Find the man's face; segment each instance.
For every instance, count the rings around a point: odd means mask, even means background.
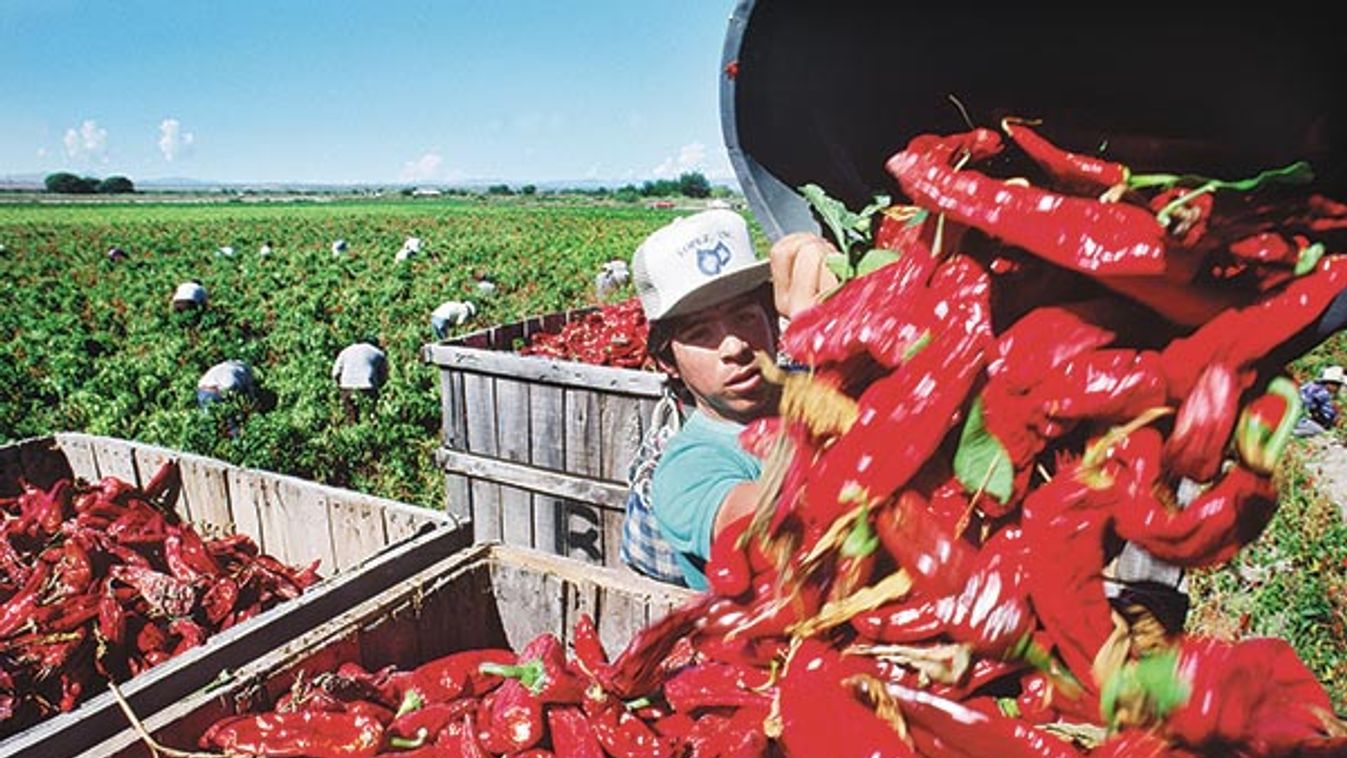
[[[755,353],[759,351],[775,356],[775,333],[773,318],[754,294],[749,293],[680,320],[675,327],[671,345],[675,366],[666,368],[692,391],[701,410],[717,418],[744,423],[776,411],[780,388],[765,380],[755,362]]]

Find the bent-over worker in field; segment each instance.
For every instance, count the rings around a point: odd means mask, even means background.
[[[777,269],[777,261],[757,260],[745,220],[732,210],[714,209],[677,220],[651,234],[634,253],[632,279],[650,325],[649,351],[693,408],[673,437],[647,444],[634,465],[622,543],[623,560],[642,574],[704,590],[704,568],[714,537],[739,518],[753,512],[762,462],[739,446],[738,436],[748,422],[776,413],[780,387],[765,379],[755,359],[759,352],[775,358],[779,326],[769,268]],[[817,271],[803,277],[792,277],[794,260],[807,243],[824,242],[812,235],[785,239],[773,252],[784,274],[775,294],[785,316],[794,313],[795,303],[811,303],[821,284]],[[822,252],[815,265],[822,269]]]
[[[1303,414],[1298,421],[1293,433],[1297,436],[1313,436],[1329,430],[1335,425],[1340,414],[1336,401],[1342,386],[1347,380],[1347,372],[1340,366],[1335,365],[1324,368],[1317,379],[1300,385],[1299,392],[1303,407]]]
[[[360,418],[361,406],[366,403],[358,398],[367,398],[370,406],[377,402],[380,390],[387,378],[387,362],[385,353],[378,346],[378,338],[371,338],[363,342],[353,343],[342,350],[333,363],[332,378],[338,383],[343,409],[348,423],[356,423]]]
[[[181,312],[196,309],[204,309],[207,303],[207,291],[200,283],[194,280],[189,280],[179,285],[175,291],[172,301],[172,307],[175,312]]]
[[[236,397],[244,401],[244,415],[252,411],[258,394],[251,367],[245,362],[238,360],[226,360],[211,367],[201,376],[197,384],[196,399],[198,407],[204,411],[209,409],[211,405]],[[223,430],[230,438],[238,435],[242,418],[231,410],[222,416],[224,424]]]

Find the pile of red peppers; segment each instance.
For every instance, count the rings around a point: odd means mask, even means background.
[[[62,478],[46,491],[25,482],[21,494],[0,500],[4,521],[0,528],[0,736],[11,735],[57,712],[70,711],[82,700],[105,691],[107,680],[121,682],[206,640],[211,636],[297,595],[318,580],[317,561],[305,568],[290,567],[263,553],[245,533],[208,540],[165,504],[180,485],[178,463],[170,459],[142,489],[110,476],[94,484]]]
[[[648,326],[639,299],[632,298],[622,302],[602,306],[566,323],[559,332],[535,334],[518,352],[524,355],[535,355],[590,364],[635,369],[654,369],[654,364],[647,352]]]
[[[1294,384],[1272,358],[1347,288],[1347,205],[1301,191],[1299,164],[1242,183],[1135,173],[1126,167],[1061,150],[1019,121],[1003,125],[1029,177],[994,177],[1008,147],[994,130],[918,137],[885,164],[913,205],[890,208],[877,219],[873,246],[897,253],[895,261],[851,280],[790,323],[782,347],[805,371],[763,372],[784,384],[781,415],[750,424],[741,440],[765,461],[759,507],[716,539],[706,569],[710,589],[643,630],[610,662],[583,616],[565,646],[544,634],[520,651],[468,650],[405,672],[345,666],[270,714],[230,717],[210,729],[202,746],[264,755],[767,756],[865,758],[1303,756],[1347,755],[1347,729],[1324,690],[1284,640],[1220,640],[1190,635],[1142,596],[1110,592],[1114,561],[1128,542],[1182,568],[1221,565],[1260,535],[1277,509],[1276,467],[1300,408]]]

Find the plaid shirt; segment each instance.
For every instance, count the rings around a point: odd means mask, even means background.
[[[676,552],[662,536],[650,500],[652,475],[660,456],[668,441],[679,429],[682,422],[672,398],[666,397],[660,401],[652,415],[652,423],[628,472],[630,488],[625,508],[620,554],[622,561],[639,573],[664,582],[686,586],[686,580],[675,559]]]

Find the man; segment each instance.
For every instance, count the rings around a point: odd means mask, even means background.
[[[704,569],[712,540],[730,524],[753,511],[759,489],[760,461],[739,446],[738,435],[749,421],[776,413],[780,388],[764,379],[755,359],[759,352],[775,358],[779,326],[768,269],[778,258],[797,257],[800,241],[773,250],[773,262],[756,259],[745,220],[732,210],[715,209],[678,219],[650,235],[635,252],[631,269],[634,285],[650,325],[649,350],[694,408],[660,453],[651,478],[649,493],[655,523],[688,587],[706,589]],[[639,497],[629,498],[623,552],[636,569],[655,574],[642,565],[641,522],[646,517]],[[817,274],[795,279],[817,288]],[[788,275],[797,267],[787,260],[780,266]],[[789,283],[777,282],[777,300]]]
[[[377,401],[380,389],[387,379],[387,365],[385,353],[377,346],[377,338],[351,344],[341,351],[334,362],[332,373],[333,380],[337,381],[345,415],[348,423],[357,423],[360,415],[358,396],[368,397],[371,404]]]
[[[1304,415],[1300,418],[1294,431],[1295,436],[1313,436],[1327,431],[1334,426],[1339,415],[1336,399],[1342,386],[1347,380],[1347,372],[1341,366],[1333,365],[1323,369],[1318,379],[1301,385],[1300,392]]]
[[[196,396],[198,407],[204,411],[214,404],[235,396],[242,398],[250,409],[257,393],[251,368],[247,363],[237,360],[228,360],[216,364],[208,369],[198,380]],[[225,432],[231,437],[237,436],[240,430],[240,418],[227,411],[224,416]]]
[[[172,307],[175,312],[181,312],[196,309],[204,309],[207,302],[207,293],[204,287],[198,282],[194,280],[189,280],[179,285],[175,291],[172,301]]]

